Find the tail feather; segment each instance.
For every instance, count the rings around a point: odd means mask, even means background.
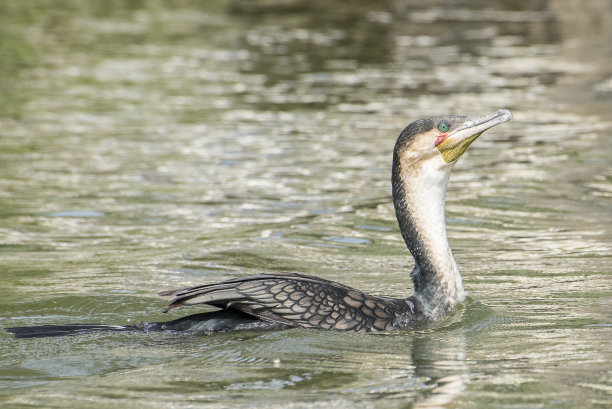
[[[137,325],[130,325],[74,324],[42,325],[4,328],[16,338],[34,338],[45,337],[68,336],[107,331],[116,332],[136,331],[151,332],[169,331],[193,334],[248,330],[276,330],[285,329],[291,327],[280,323],[262,320],[239,311],[229,309],[196,314],[165,322],[142,323]]]
[[[66,336],[83,334],[102,331],[132,331],[138,328],[135,326],[106,325],[101,324],[63,324],[59,325],[46,325],[4,328],[17,338],[30,338],[45,337]]]

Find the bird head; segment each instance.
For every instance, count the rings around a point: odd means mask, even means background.
[[[507,110],[500,110],[491,114],[480,117],[472,118],[465,116],[454,115],[438,116],[419,120],[412,123],[403,130],[396,144],[396,152],[397,158],[406,163],[413,163],[425,159],[430,159],[438,157],[446,164],[452,165],[459,159],[473,141],[489,128],[512,119],[512,114]]]

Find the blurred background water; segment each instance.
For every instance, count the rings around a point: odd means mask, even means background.
[[[372,293],[401,297],[412,293],[408,274],[412,263],[399,234],[389,194],[392,144],[403,127],[419,117],[450,113],[481,115],[504,107],[513,111],[514,121],[491,130],[477,141],[455,168],[449,187],[447,209],[450,241],[464,278],[468,300],[436,328],[380,336],[307,330],[191,336],[171,334],[99,334],[57,339],[18,340],[0,333],[0,407],[321,408],[600,408],[612,406],[612,270],[611,266],[612,176],[610,137],[612,101],[612,6],[609,0],[415,1],[256,0],[110,1],[47,0],[42,2],[1,0],[0,7],[0,325],[5,326],[77,322],[123,323],[169,319],[200,311],[194,308],[162,315],[166,302],[155,295],[160,290],[220,280],[265,271],[294,271],[340,281]]]

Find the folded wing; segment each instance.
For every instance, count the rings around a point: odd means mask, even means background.
[[[225,309],[235,309],[266,321],[272,321],[290,326],[359,331],[386,331],[407,324],[411,307],[407,300],[391,299],[366,295],[362,292],[335,282],[316,277],[291,273],[276,273],[272,274],[262,274],[224,281],[219,283],[159,293],[165,296],[174,296],[166,311],[183,305],[206,304]]]

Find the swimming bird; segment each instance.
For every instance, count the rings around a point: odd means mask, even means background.
[[[394,147],[392,169],[392,194],[396,216],[403,239],[414,260],[414,267],[410,275],[414,285],[414,294],[406,298],[391,298],[369,294],[336,282],[313,276],[294,273],[265,273],[182,289],[161,292],[160,295],[173,297],[165,312],[178,307],[202,304],[219,308],[219,310],[192,315],[172,321],[133,325],[73,324],[6,328],[18,338],[70,335],[95,331],[163,331],[215,332],[237,330],[276,330],[300,327],[367,332],[388,331],[429,324],[445,316],[465,297],[462,279],[447,238],[445,215],[446,188],[452,168],[473,141],[489,128],[512,119],[510,111],[500,110],[491,114],[474,118],[457,115],[436,116],[411,122],[400,134]]]

